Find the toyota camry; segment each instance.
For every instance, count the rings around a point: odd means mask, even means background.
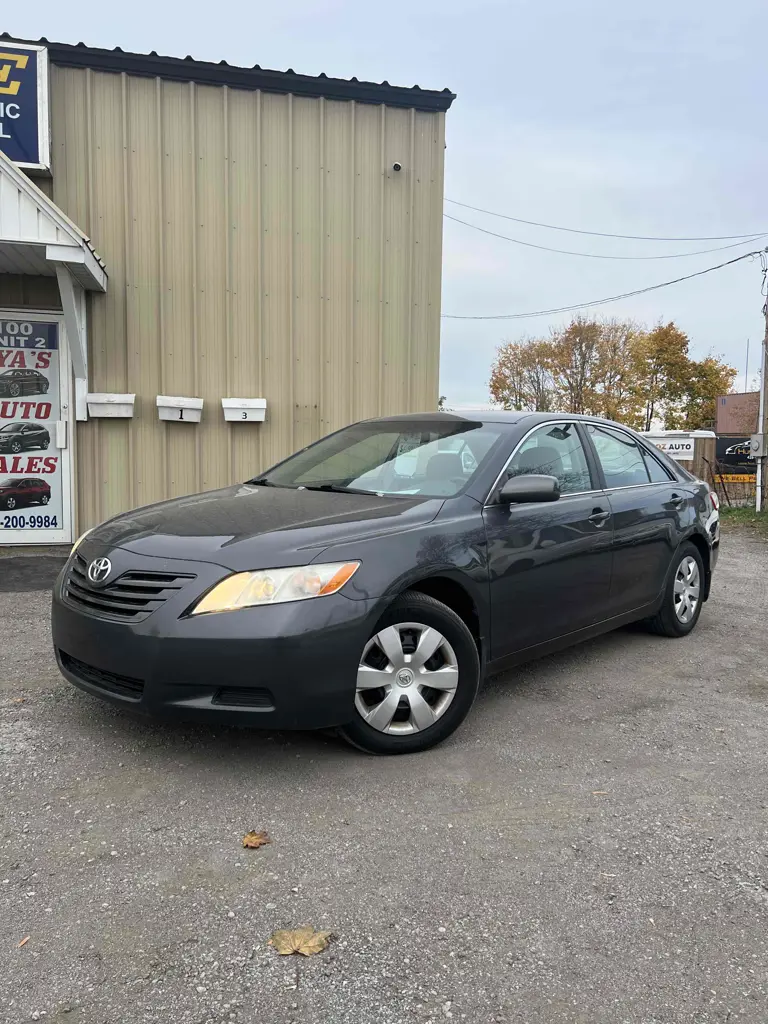
[[[367,752],[389,754],[422,751],[451,735],[469,713],[483,676],[640,619],[664,637],[680,638],[692,633],[709,594],[719,546],[717,498],[705,484],[629,429],[603,420],[559,414],[486,412],[475,414],[424,414],[368,420],[337,431],[241,485],[159,503],[117,516],[80,538],[53,589],[52,629],[57,661],[66,679],[92,694],[142,712],[272,728],[337,728],[349,742]]]

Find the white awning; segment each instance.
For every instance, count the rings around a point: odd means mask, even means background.
[[[74,373],[76,414],[78,419],[87,419],[88,368],[83,304],[81,300],[83,290],[106,292],[107,276],[105,267],[86,235],[14,164],[0,151],[0,273],[45,276],[57,278]]]
[[[105,267],[86,235],[14,164],[0,151],[0,273],[29,274],[44,276],[56,276],[56,267],[65,266],[79,285],[87,290],[106,291],[107,277]]]

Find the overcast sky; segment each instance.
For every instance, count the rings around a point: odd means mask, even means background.
[[[447,116],[446,197],[517,217],[597,231],[642,235],[693,236],[768,231],[765,46],[768,38],[768,3],[758,0],[645,0],[638,4],[606,0],[420,0],[299,0],[220,4],[134,0],[129,5],[41,0],[6,12],[2,27],[18,37],[51,39],[252,65],[434,88],[448,87],[459,95]],[[445,221],[443,311],[450,314],[504,314],[551,308],[626,292],[720,263],[759,244],[678,259],[623,261],[578,258],[529,249]],[[751,380],[762,330],[759,265],[747,260],[714,274],[595,310],[648,322],[673,319],[690,335],[694,355],[722,354],[738,367],[743,386],[746,340],[751,337]],[[441,389],[452,405],[487,402],[487,381],[495,347],[504,340],[548,332],[563,316],[509,322],[443,320]],[[625,256],[686,252],[728,243],[624,242],[532,228],[446,205],[447,212],[500,233],[558,248]]]

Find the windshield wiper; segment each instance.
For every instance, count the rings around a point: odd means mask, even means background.
[[[347,487],[339,484],[331,483],[325,483],[314,485],[298,485],[303,489],[318,491],[337,492],[369,495],[373,495],[377,492]]]

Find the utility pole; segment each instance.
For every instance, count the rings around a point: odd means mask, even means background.
[[[762,309],[765,321],[765,331],[761,347],[761,371],[758,418],[758,432],[761,436],[761,451],[765,450],[766,435],[768,431],[768,359],[768,247],[759,253],[762,273],[762,293],[765,299]],[[766,471],[768,460],[764,454],[757,459],[756,476],[756,497],[755,508],[758,513],[763,510],[768,482],[768,475]]]
[[[763,447],[768,433],[768,403],[767,399],[768,385],[768,331],[768,296],[763,306],[763,312],[765,320],[765,332],[761,348],[761,373],[758,424],[758,431],[763,435]],[[763,456],[758,461],[756,480],[756,511],[761,512],[764,506],[768,474],[766,470],[768,460]],[[767,279],[766,262],[763,258],[763,267],[764,283]]]

